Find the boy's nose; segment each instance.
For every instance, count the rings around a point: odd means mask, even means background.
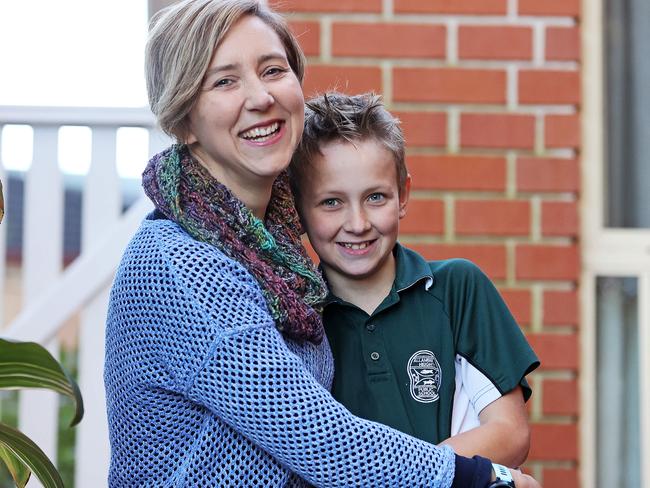
[[[370,222],[366,214],[366,212],[361,209],[350,209],[347,216],[345,228],[346,231],[352,233],[356,234],[360,234],[369,230],[371,226]]]

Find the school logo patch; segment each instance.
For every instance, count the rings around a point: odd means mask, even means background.
[[[439,391],[441,384],[441,368],[433,352],[426,350],[420,350],[412,355],[408,362],[407,370],[410,381],[410,392],[412,396],[416,401],[424,403],[430,403],[439,400]]]

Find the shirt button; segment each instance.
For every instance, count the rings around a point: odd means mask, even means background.
[[[375,328],[376,328],[375,324],[368,324],[367,323],[366,328],[369,332],[374,332]]]
[[[377,361],[379,359],[380,355],[378,352],[372,352],[370,355],[370,356],[373,361]]]

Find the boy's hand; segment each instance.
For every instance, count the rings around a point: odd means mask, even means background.
[[[541,488],[541,485],[533,478],[529,475],[523,473],[519,470],[515,469],[510,469],[511,474],[516,488]]]

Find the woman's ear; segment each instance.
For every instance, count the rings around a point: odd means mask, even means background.
[[[411,183],[411,177],[408,173],[404,184],[400,191],[399,200],[399,218],[401,219],[406,216],[406,211],[408,200],[409,200]]]
[[[197,138],[196,137],[188,125],[188,126],[185,131],[183,139],[183,143],[189,146],[197,142]]]

